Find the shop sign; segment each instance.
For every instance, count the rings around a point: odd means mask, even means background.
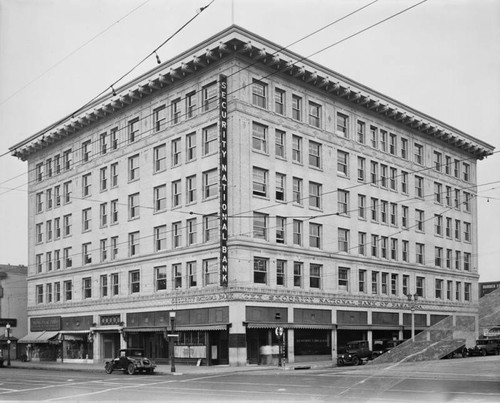
[[[30,318],[30,328],[31,332],[44,331],[57,331],[61,330],[61,316],[56,316],[53,317]]]
[[[8,324],[10,324],[11,327],[16,327],[17,325],[17,319],[4,318],[0,318],[0,327],[4,327]]]
[[[101,315],[100,318],[100,324],[101,326],[118,325],[120,324],[121,320],[120,314],[115,314],[117,315]]]
[[[220,285],[224,287],[228,287],[228,252],[227,248],[228,230],[228,192],[227,151],[227,77],[224,75],[220,75],[219,80],[219,169],[219,174],[220,218]]]

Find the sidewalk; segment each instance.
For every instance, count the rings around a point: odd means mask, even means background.
[[[301,363],[286,364],[284,368],[273,365],[250,365],[238,367],[232,367],[228,365],[201,366],[176,364],[176,372],[172,374],[170,364],[158,364],[155,373],[161,375],[207,374],[228,373],[273,370],[278,371],[301,370],[327,368],[333,368],[332,360],[328,361],[300,362]],[[11,362],[11,368],[41,369],[44,370],[69,371],[80,371],[101,373],[105,373],[104,368],[104,363],[85,364],[83,363],[64,363],[51,361],[33,362],[23,362],[16,360]],[[0,371],[8,369],[5,362],[3,367]],[[116,371],[117,374],[122,371]]]

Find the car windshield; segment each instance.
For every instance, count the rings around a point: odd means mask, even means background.
[[[136,357],[141,357],[143,356],[143,352],[139,350],[132,350],[131,352],[130,350],[130,355]]]

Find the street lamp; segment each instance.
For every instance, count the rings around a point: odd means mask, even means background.
[[[10,347],[11,349],[10,331],[11,327],[10,323],[8,323],[6,324],[7,342],[8,346],[7,359],[7,366],[11,366]]]
[[[411,304],[411,335],[412,342],[414,342],[415,338],[415,317],[416,301],[418,300],[418,296],[416,292],[415,294],[409,294],[407,295],[408,299]]]
[[[176,373],[175,364],[174,343],[175,335],[174,336],[175,328],[175,322],[176,312],[174,311],[170,311],[169,313],[171,328],[171,333],[169,339],[170,360],[171,362],[171,373]]]

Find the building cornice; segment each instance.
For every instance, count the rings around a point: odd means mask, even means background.
[[[12,155],[23,160],[53,143],[68,137],[92,124],[117,112],[129,105],[139,102],[155,93],[211,66],[216,62],[226,58],[238,55],[248,59],[253,64],[263,66],[282,75],[358,107],[379,115],[385,119],[398,123],[424,136],[442,141],[450,146],[475,158],[481,159],[493,153],[494,147],[478,139],[376,91],[269,41],[238,26],[232,26],[153,69],[95,101],[17,144],[9,149]]]

